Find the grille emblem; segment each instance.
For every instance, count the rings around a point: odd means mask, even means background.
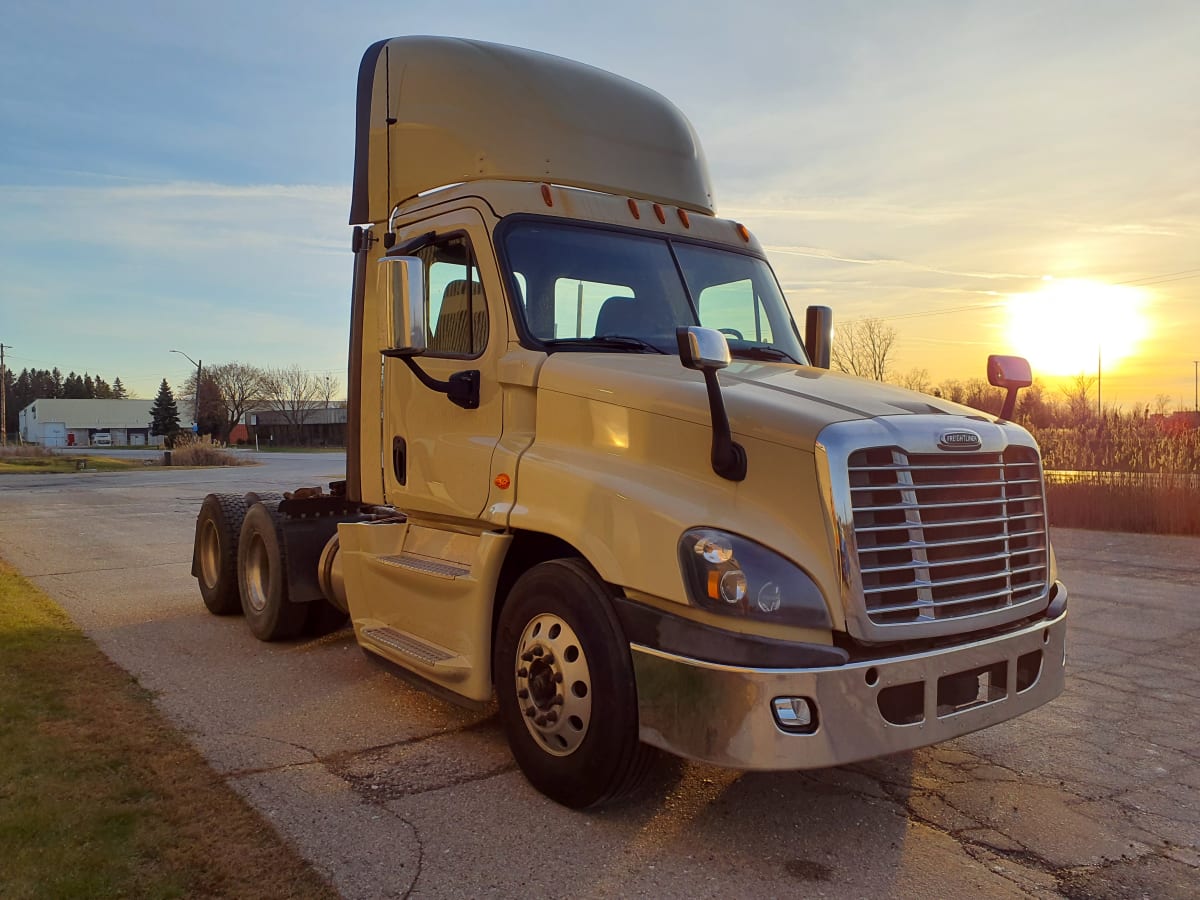
[[[944,450],[963,451],[979,450],[982,445],[981,437],[973,431],[965,430],[944,431],[939,438],[938,447]]]

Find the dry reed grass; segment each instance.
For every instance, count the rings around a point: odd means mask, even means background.
[[[241,457],[227,450],[224,445],[213,441],[210,436],[181,435],[175,440],[171,455],[171,465],[176,466],[238,466],[250,464],[250,460]]]

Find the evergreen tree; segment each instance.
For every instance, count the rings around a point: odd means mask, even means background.
[[[20,407],[17,406],[18,398],[17,394],[18,380],[12,369],[6,366],[4,372],[4,383],[0,387],[5,393],[5,421],[0,425],[6,433],[16,433],[18,426]]]
[[[62,397],[69,399],[87,399],[87,396],[84,384],[83,379],[72,370],[67,376],[64,383]]]
[[[93,396],[97,399],[113,399],[113,391],[110,385],[100,376],[96,376],[93,380]]]
[[[161,383],[159,390],[151,409],[151,433],[163,436],[167,447],[170,448],[179,432],[179,416],[176,402],[165,377]]]
[[[116,377],[112,385],[112,391],[111,396],[115,399],[125,399],[128,395],[126,390],[120,378]]]

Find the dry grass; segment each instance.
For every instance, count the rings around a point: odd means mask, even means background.
[[[175,440],[171,458],[173,466],[237,466],[250,464],[250,460],[241,457],[229,451],[225,445],[213,441],[210,436],[182,435]]]
[[[8,899],[44,897],[142,897],[333,898],[335,893],[202,759],[158,714],[147,695],[129,676],[104,657],[45,596],[0,561],[0,848],[0,897]]]
[[[1047,500],[1050,522],[1056,526],[1156,534],[1200,535],[1200,476],[1166,473],[1143,474],[1098,472],[1047,473]]]
[[[0,459],[17,458],[53,458],[56,454],[52,449],[36,444],[8,444],[0,447]]]
[[[1048,506],[1051,524],[1058,526],[1158,534],[1200,535],[1200,429],[1169,428],[1143,414],[1106,413],[1102,421],[1091,420],[1079,426],[1031,429],[1041,448],[1046,472]]]

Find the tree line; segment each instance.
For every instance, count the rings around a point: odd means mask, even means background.
[[[203,368],[198,387],[196,372],[190,375],[180,393],[187,399],[183,405],[185,414],[195,413],[199,433],[211,435],[221,441],[228,441],[233,430],[251,410],[267,410],[278,413],[287,424],[292,441],[298,441],[303,427],[312,417],[317,409],[333,405],[333,399],[340,389],[340,382],[337,378],[317,375],[294,365],[283,367],[260,367],[241,362],[229,362]]]

